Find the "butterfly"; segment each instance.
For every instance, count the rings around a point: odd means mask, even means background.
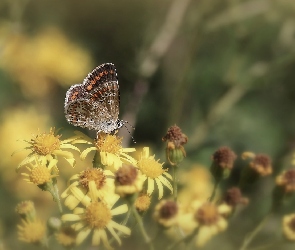
[[[64,107],[66,120],[72,125],[97,131],[96,133],[103,132],[108,134],[122,127],[124,123],[122,120],[118,119],[120,102],[120,97],[118,80],[115,66],[111,63],[106,63],[97,67],[87,75],[82,84],[76,84],[70,87],[66,94]]]

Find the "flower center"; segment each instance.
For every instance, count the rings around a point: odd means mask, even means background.
[[[268,156],[264,154],[257,154],[253,161],[253,165],[256,166],[258,165],[266,169],[267,167],[268,169],[271,164],[271,161],[269,157],[270,156]]]
[[[219,166],[223,168],[227,168],[231,169],[235,160],[237,157],[235,153],[229,148],[224,146],[225,147],[221,147],[213,154],[212,158],[215,163]]]
[[[41,155],[45,155],[52,154],[54,150],[56,150],[60,148],[60,142],[59,138],[62,137],[59,135],[55,136],[54,133],[54,129],[50,129],[50,131],[48,134],[46,133],[41,134],[37,135],[35,139],[32,139],[32,142],[34,150],[37,154]]]
[[[124,165],[121,168],[120,167],[116,173],[115,178],[116,183],[117,183],[120,185],[129,185],[133,184],[136,179],[137,175],[138,175],[137,170],[136,168],[131,165],[122,164]]]
[[[50,171],[47,167],[43,166],[38,166],[36,167],[35,167],[31,170],[30,179],[31,182],[37,185],[40,185],[49,182],[52,176],[51,175]]]
[[[219,214],[217,208],[214,204],[210,203],[207,203],[198,209],[195,215],[195,219],[201,224],[210,225],[214,224],[217,220],[219,216]]]
[[[121,147],[122,138],[117,137],[114,135],[109,135],[109,134],[105,136],[101,134],[99,134],[97,139],[95,142],[95,144],[97,148],[100,152],[106,152],[114,154],[119,154],[120,150],[121,150],[122,146]]]
[[[152,158],[150,157],[148,158],[143,158],[138,162],[138,166],[142,172],[144,174],[148,177],[152,178],[152,179],[156,178],[165,172],[164,168],[163,170],[162,168],[162,164],[159,163]]]
[[[93,168],[91,169],[87,169],[81,172],[79,178],[79,182],[84,188],[88,190],[89,189],[89,185],[88,187],[90,181],[94,181],[98,190],[102,188],[105,185],[106,181],[106,177],[102,169],[97,168]]]
[[[105,228],[111,219],[112,217],[110,209],[103,203],[101,202],[97,202],[97,201],[92,203],[86,208],[85,215],[85,219],[88,224],[91,228],[96,228],[101,229]]]
[[[177,203],[176,203],[173,201],[166,201],[164,205],[161,207],[160,212],[160,217],[164,219],[168,219],[173,217],[177,214],[178,210],[178,208]]]
[[[151,203],[151,198],[147,194],[143,194],[141,195],[136,199],[135,204],[136,209],[140,212],[146,211],[149,207]]]

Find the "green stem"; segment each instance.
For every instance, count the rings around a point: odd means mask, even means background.
[[[246,250],[248,246],[260,231],[265,224],[269,218],[271,214],[271,212],[270,212],[268,213],[267,213],[264,217],[251,233],[250,233],[246,236],[240,249],[241,250]]]
[[[209,199],[209,202],[212,202],[216,194],[217,188],[220,182],[220,180],[215,180],[214,187],[211,195]]]
[[[149,249],[152,250],[154,250],[154,248],[150,238],[146,232],[144,227],[142,219],[138,213],[135,207],[136,206],[131,206],[132,212],[137,222],[141,233],[144,239],[145,243],[149,245]]]
[[[46,184],[46,186],[45,190],[46,190],[50,192],[52,196],[54,201],[57,203],[58,207],[60,213],[62,214],[63,210],[61,202],[59,195],[59,193],[58,188],[56,183],[52,184],[53,183],[50,183]]]
[[[172,166],[173,172],[173,194],[174,200],[176,203],[177,199],[177,183],[178,185],[177,180],[177,168],[178,166],[176,165],[174,166]]]
[[[175,248],[180,244],[183,243],[187,244],[189,242],[198,234],[199,228],[196,228],[193,232],[185,237],[184,237],[181,239],[177,241],[171,245],[167,247],[167,250],[171,250]]]
[[[55,200],[57,203],[60,214],[64,213],[63,212],[63,209],[60,198],[59,194],[59,190],[58,189],[57,184],[55,184],[53,185],[55,196]]]

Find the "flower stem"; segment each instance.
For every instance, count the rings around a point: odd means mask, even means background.
[[[63,210],[61,202],[59,195],[59,193],[58,188],[56,183],[52,184],[54,183],[48,183],[46,186],[45,190],[49,191],[50,192],[52,196],[54,201],[57,203],[58,207],[60,213],[62,214]]]
[[[57,203],[60,214],[64,213],[63,212],[63,210],[59,194],[59,190],[58,189],[57,184],[55,184],[53,185],[55,197],[54,198]]]
[[[211,195],[209,199],[209,202],[212,202],[216,194],[217,188],[220,182],[220,180],[215,180],[214,187]]]
[[[154,250],[154,248],[150,238],[146,232],[144,227],[142,219],[138,213],[134,205],[131,206],[132,212],[137,222],[141,233],[144,239],[145,243],[149,245],[149,249],[152,250]]]
[[[176,203],[177,199],[177,183],[178,185],[177,180],[177,165],[173,166],[172,165],[173,173],[173,194],[174,200]]]
[[[199,228],[196,228],[192,233],[186,236],[175,242],[171,245],[167,247],[167,250],[171,250],[177,247],[179,244],[183,243],[187,244],[188,243],[198,234]]]
[[[248,246],[259,232],[265,224],[269,218],[271,214],[271,212],[269,212],[269,214],[268,212],[255,228],[251,233],[246,236],[240,249],[241,250],[246,250]]]

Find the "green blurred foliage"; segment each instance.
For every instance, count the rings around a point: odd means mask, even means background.
[[[148,91],[137,103],[136,109],[131,109],[136,118],[134,138],[139,145],[150,145],[156,154],[164,161],[164,144],[160,141],[168,127],[174,124],[180,126],[189,139],[187,146],[187,158],[183,164],[186,169],[194,163],[202,163],[209,168],[211,155],[220,145],[229,145],[239,156],[244,150],[267,153],[273,158],[275,175],[281,170],[290,167],[295,144],[295,113],[292,109],[295,105],[295,17],[295,0],[227,0],[221,1],[203,0],[190,2],[179,29],[167,51],[159,60],[155,73],[147,79]],[[11,37],[22,36],[18,53],[10,53],[8,60],[11,64],[0,63],[0,102],[2,114],[12,112],[16,108],[25,111],[27,107],[34,107],[37,114],[49,116],[51,121],[47,126],[63,127],[66,134],[75,129],[65,121],[63,110],[64,96],[69,86],[81,81],[95,66],[105,62],[113,62],[117,67],[121,93],[120,117],[124,115],[130,101],[137,100],[137,84],[142,78],[139,68],[142,62],[149,52],[149,48],[161,29],[172,2],[165,0],[160,1],[150,0],[100,1],[88,0],[84,1],[74,0],[69,1],[45,0],[13,0],[0,2],[0,56],[5,55],[7,47],[12,46]],[[68,71],[66,76],[62,78],[63,74],[45,66],[40,70],[39,63],[21,52],[49,27],[56,29],[65,41],[64,54],[55,55],[62,57],[52,62],[57,69],[65,67]],[[2,178],[0,194],[2,198],[1,220],[6,232],[1,235],[8,249],[24,249],[24,245],[18,245],[13,237],[8,237],[15,229],[16,219],[11,207],[15,207],[14,188],[7,188],[8,182]],[[265,209],[269,201],[264,202],[259,195],[269,195],[272,185],[267,181],[256,188],[260,191],[249,190],[249,196],[253,199],[247,211],[254,211],[252,218],[243,218],[243,214],[239,216],[240,221],[235,220],[233,228],[241,227],[249,229]],[[205,249],[213,249],[223,243],[222,249],[235,249],[243,237],[243,230],[236,230],[234,234],[230,230],[224,235],[219,236]],[[24,74],[31,70],[32,75],[44,70],[37,80],[31,78],[29,87],[22,81]],[[128,241],[123,249],[137,249],[141,245],[140,241],[133,243]],[[43,49],[55,56],[50,40]],[[0,168],[14,170],[16,165],[9,165],[5,162]],[[85,58],[81,61],[79,56],[73,56],[80,48]],[[7,133],[2,143],[4,147],[11,138]],[[73,68],[68,68],[61,64],[73,61]],[[69,78],[79,68],[83,68],[83,72]],[[1,115],[2,125],[9,116]],[[39,127],[47,127],[43,124],[31,129],[36,132]],[[43,95],[33,94],[44,88]],[[31,62],[35,63],[29,68],[24,67]],[[10,133],[19,133],[12,127]],[[15,147],[6,152],[12,152],[19,148]],[[264,236],[275,231],[270,229]],[[72,46],[70,50],[66,50],[67,45]],[[10,158],[7,153],[1,157]],[[44,82],[39,79],[46,79],[46,89]],[[18,138],[28,139],[19,134]],[[52,41],[58,39],[52,35]]]

